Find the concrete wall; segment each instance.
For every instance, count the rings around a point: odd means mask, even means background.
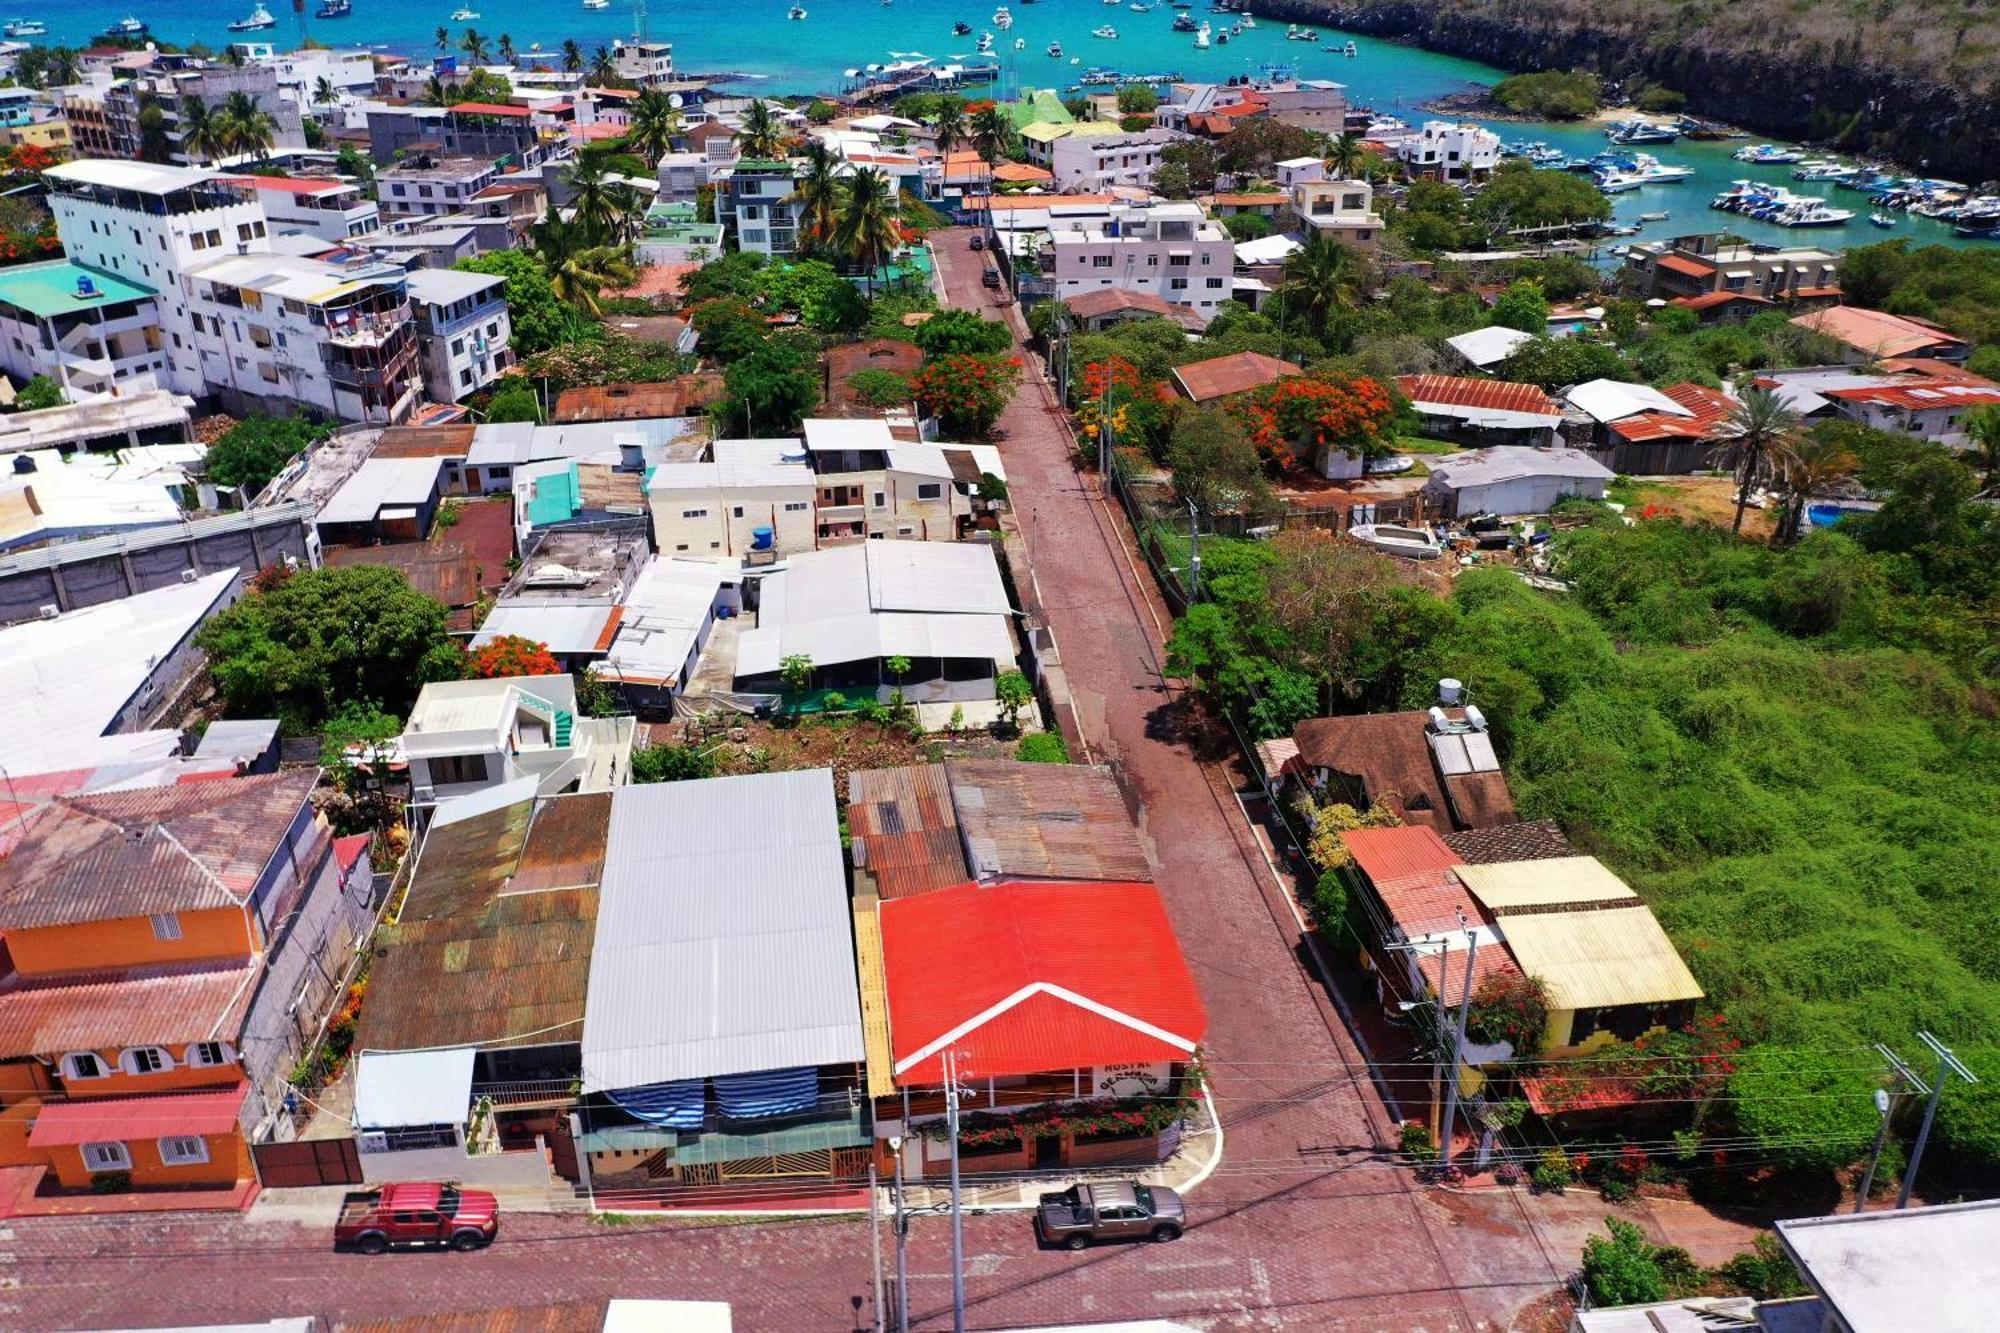
[[[465,1185],[489,1189],[498,1188],[547,1189],[562,1183],[551,1172],[539,1138],[536,1150],[491,1154],[468,1155],[460,1148],[450,1147],[381,1152],[362,1152],[359,1157],[365,1182],[457,1180]]]

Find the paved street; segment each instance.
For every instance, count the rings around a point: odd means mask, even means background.
[[[1063,423],[1032,376],[1001,424],[1012,493],[1094,760],[1111,763],[1133,797],[1158,857],[1161,887],[1210,1009],[1207,1058],[1226,1137],[1223,1164],[1192,1199],[1192,1230],[1173,1246],[1112,1247],[1077,1255],[1037,1250],[1023,1215],[970,1218],[967,1227],[972,1327],[1174,1316],[1207,1327],[1460,1331],[1501,1327],[1575,1264],[1576,1238],[1601,1210],[1579,1199],[1548,1209],[1510,1194],[1425,1195],[1376,1155],[1393,1135],[1344,1026],[1301,964],[1295,919],[1235,806],[1228,773],[1196,762],[1176,738],[1176,698],[1159,676],[1159,627],[1165,623],[1106,509],[1071,471]],[[333,1255],[322,1226],[226,1216],[64,1220],[0,1223],[0,1327],[108,1327],[310,1313],[359,1316],[628,1295],[730,1299],[741,1330],[832,1330],[871,1326],[867,1229],[850,1219],[612,1226],[577,1216],[509,1216],[499,1245],[483,1254]],[[948,1225],[919,1218],[910,1259],[913,1327],[949,1327]],[[935,238],[951,303],[993,313],[962,230]]]

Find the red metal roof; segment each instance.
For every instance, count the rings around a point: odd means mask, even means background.
[[[1432,827],[1422,825],[1345,830],[1339,835],[1359,870],[1376,884],[1401,877],[1443,871],[1462,863],[1462,859]]]
[[[1627,441],[1642,442],[1669,439],[1716,439],[1736,409],[1736,402],[1722,391],[1688,381],[1663,389],[1665,395],[1690,411],[1692,416],[1679,416],[1664,412],[1645,412],[1610,423],[1609,429]]]
[[[1278,358],[1255,352],[1241,352],[1183,365],[1172,372],[1186,396],[1195,402],[1204,402],[1257,388],[1288,376],[1303,373],[1301,366]]]
[[[259,175],[243,175],[224,178],[229,183],[247,185],[260,190],[301,194],[316,194],[340,188],[343,183],[335,180],[294,178]]]
[[[1451,940],[1447,952],[1420,954],[1417,959],[1418,967],[1432,994],[1458,1001],[1464,994],[1466,985],[1463,936]],[[1474,995],[1488,981],[1494,977],[1520,975],[1520,969],[1504,943],[1481,943],[1474,960],[1471,982]]]
[[[1657,267],[1698,279],[1709,278],[1716,270],[1716,265],[1711,262],[1677,254],[1669,254],[1657,260]]]
[[[1156,887],[1139,883],[1057,883],[1012,881],[989,885],[970,885],[884,902],[879,909],[896,1084],[921,1086],[942,1083],[942,1052],[954,1051],[964,1078],[998,1077],[1103,1065],[1187,1060],[1206,1032],[1205,1009]]]
[[[0,1057],[50,1056],[70,1051],[141,1045],[176,1045],[199,1040],[237,1040],[262,966],[261,956],[233,960],[76,972],[29,978],[10,972],[0,983]]]
[[[1403,394],[1414,402],[1434,403],[1500,411],[1559,416],[1562,409],[1539,387],[1529,384],[1433,374],[1399,376],[1398,383]]]
[[[453,105],[449,109],[455,113],[526,118],[532,113],[528,107],[502,104],[466,102]]]
[[[237,1127],[239,1111],[249,1091],[248,1083],[239,1083],[229,1088],[211,1091],[128,1098],[82,1100],[44,1105],[38,1112],[27,1142],[34,1147],[77,1145],[88,1142],[125,1141],[174,1135],[220,1135],[232,1132]]]
[[[1825,397],[1856,402],[1869,402],[1913,411],[1967,409],[1990,404],[2000,404],[2000,388],[1975,384],[1951,383],[1919,383],[1910,385],[1893,385],[1826,390]]]

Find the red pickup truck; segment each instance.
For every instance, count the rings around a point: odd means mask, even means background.
[[[465,1190],[452,1183],[392,1183],[370,1191],[346,1194],[335,1228],[335,1246],[349,1246],[365,1254],[381,1254],[393,1246],[422,1245],[447,1245],[458,1251],[476,1250],[492,1243],[498,1232],[498,1204],[494,1195],[485,1191]]]

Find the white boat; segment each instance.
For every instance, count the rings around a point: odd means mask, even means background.
[[[1093,31],[1092,35],[1097,38],[1108,39],[1117,39],[1119,35],[1115,28],[1108,24],[1099,27]]]
[[[992,22],[995,27],[1004,31],[1012,27],[1013,17],[1006,5],[999,6],[992,16]]]
[[[808,12],[804,7],[797,5],[793,5],[788,11],[788,19],[792,21],[800,21],[805,20],[808,16]]]
[[[1257,26],[1253,15],[1246,12],[1242,16],[1240,24],[1238,26],[1244,29],[1253,29]]]
[[[466,22],[481,18],[481,13],[465,6],[461,6],[450,17],[451,22]]]
[[[149,31],[148,25],[135,17],[129,16],[105,30],[107,36],[140,37],[146,36]]]
[[[1797,151],[1766,143],[1747,146],[1731,154],[1735,160],[1760,164],[1779,165],[1800,162],[1802,155]]]
[[[1141,13],[1150,13],[1154,6],[1150,3],[1144,3],[1139,0],[1135,0],[1127,6],[1132,12]]]
[[[1597,177],[1597,185],[1600,191],[1607,194],[1622,193],[1637,189],[1646,182],[1636,175],[1620,171],[1608,171]]]
[[[1204,20],[1198,27],[1193,44],[1196,49],[1207,49],[1211,43],[1211,32],[1210,25]]]
[[[1854,211],[1827,207],[1821,199],[1801,198],[1794,205],[1765,220],[1784,227],[1793,228],[1843,226],[1855,216]]]
[[[1664,164],[1651,154],[1640,153],[1633,155],[1634,168],[1631,174],[1638,176],[1642,184],[1657,184],[1674,183],[1691,178],[1695,173],[1692,167]]]
[[[258,31],[275,27],[278,23],[265,6],[260,3],[255,5],[251,13],[243,19],[227,25],[229,32],[245,32]]]
[[[1877,211],[1869,214],[1869,222],[1876,227],[1885,229],[1892,228],[1898,225],[1899,220],[1892,215]]]
[[[1353,40],[1349,40],[1345,44],[1340,53],[1349,58],[1353,58],[1358,56],[1358,48],[1356,44]]]
[[[1014,50],[1019,51],[1024,50],[1026,45],[1024,38],[1016,38],[1014,44]]]
[[[976,52],[980,54],[987,54],[992,53],[994,37],[989,31],[981,34],[976,44]]]
[[[582,7],[586,10],[601,10],[608,9],[610,5],[610,0],[582,0]]]
[[[43,36],[47,33],[46,24],[39,20],[25,19],[18,19],[6,23],[2,31],[8,39]]]
[[[1645,212],[1638,215],[1640,221],[1644,223],[1656,222],[1669,220],[1671,214],[1665,210],[1655,212]]]
[[[1289,25],[1285,35],[1287,40],[1313,42],[1317,42],[1319,38],[1315,30],[1308,28],[1302,28],[1296,25]]]
[[[1061,59],[1063,55],[1063,50],[1059,41],[1052,41],[1046,49],[1048,56],[1055,59]]]
[[[1436,559],[1442,554],[1442,548],[1427,530],[1385,524],[1360,524],[1349,528],[1348,535],[1354,539],[1383,552],[1417,560]]]

